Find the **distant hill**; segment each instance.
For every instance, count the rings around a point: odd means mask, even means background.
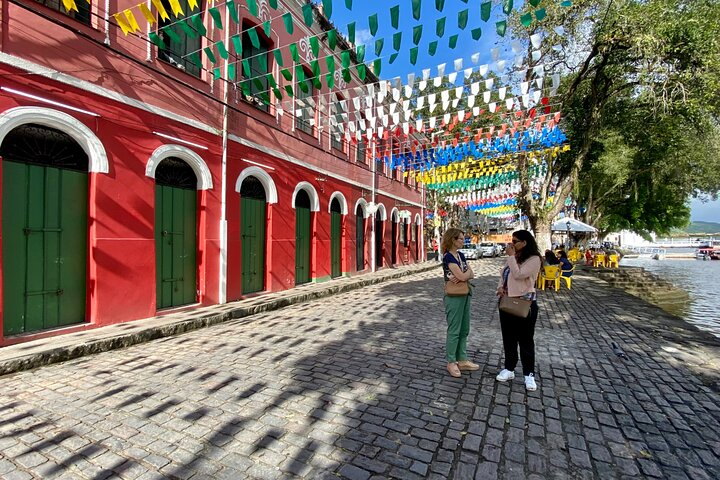
[[[720,233],[720,223],[715,222],[711,222],[693,221],[684,231],[689,234],[705,234]]]

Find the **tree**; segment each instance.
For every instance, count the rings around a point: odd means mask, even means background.
[[[622,108],[626,109],[624,116],[637,122],[644,117],[646,127],[659,119],[671,126],[675,118],[687,119],[680,129],[695,121],[704,128],[717,127],[720,109],[720,5],[716,0],[575,0],[569,9],[553,3],[546,6],[547,18],[528,27],[522,25],[521,15],[534,10],[529,1],[513,19],[513,30],[518,38],[538,33],[543,37],[543,58],[535,63],[543,62],[564,73],[559,98],[563,105],[564,126],[571,148],[568,152],[548,159],[548,174],[545,182],[534,193],[527,175],[521,175],[521,192],[518,197],[518,206],[528,218],[542,248],[549,246],[551,222],[563,208],[565,200],[573,191],[578,191],[581,173],[592,173],[594,161],[599,161],[596,170],[610,162],[632,181],[633,190],[628,190],[626,184],[617,186],[600,183],[588,187],[586,198],[592,202],[607,193],[605,187],[629,202],[618,202],[612,216],[605,216],[608,227],[622,225],[641,230],[667,227],[683,216],[684,200],[678,208],[675,202],[682,193],[717,190],[717,181],[701,177],[686,168],[680,185],[657,185],[658,173],[671,161],[678,161],[682,155],[691,155],[691,151],[676,148],[674,155],[658,155],[659,142],[646,139],[637,145],[634,141],[642,138],[642,128],[631,138],[626,136],[623,125],[612,130],[605,127]],[[606,210],[588,204],[590,215],[602,215]],[[527,158],[520,157],[518,165],[521,171],[527,167]],[[630,155],[633,163],[624,165],[618,158]],[[717,158],[709,169],[717,168]]]

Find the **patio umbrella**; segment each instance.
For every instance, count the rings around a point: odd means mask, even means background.
[[[567,218],[563,218],[553,223],[551,230],[557,232],[585,233],[594,233],[598,231],[597,229],[585,223],[575,219]]]

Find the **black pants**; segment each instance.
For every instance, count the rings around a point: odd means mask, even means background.
[[[505,358],[504,368],[510,371],[514,371],[518,360],[518,344],[520,349],[520,358],[525,376],[534,373],[535,354],[534,349],[534,331],[538,313],[538,306],[536,301],[532,301],[529,317],[523,318],[499,311]]]

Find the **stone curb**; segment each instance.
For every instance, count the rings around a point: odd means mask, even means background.
[[[157,339],[176,335],[264,312],[277,310],[287,306],[305,302],[381,283],[385,281],[428,271],[439,267],[441,264],[434,261],[426,261],[410,268],[406,268],[361,276],[331,284],[317,284],[238,301],[238,306],[228,309],[228,304],[216,306],[213,309],[223,309],[223,312],[205,314],[198,312],[196,317],[176,320],[168,319],[161,325],[142,325],[143,322],[156,321],[157,317],[118,324],[136,329],[132,331],[122,331],[108,335],[102,328],[87,330],[87,334],[106,335],[102,338],[78,339],[78,343],[69,345],[55,346],[49,345],[41,351],[28,354],[20,354],[14,358],[0,359],[0,376],[116,349],[123,348]],[[63,342],[67,337],[60,336],[55,338]],[[194,315],[191,310],[183,315]],[[106,328],[118,327],[114,325]]]

